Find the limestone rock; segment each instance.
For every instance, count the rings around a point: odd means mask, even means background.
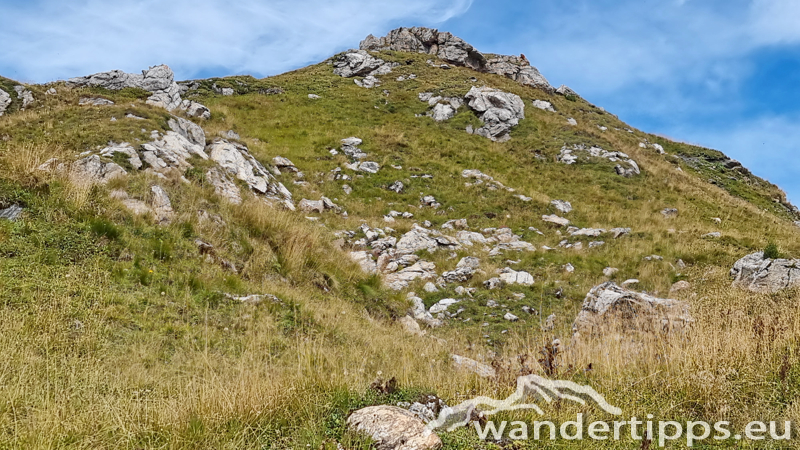
[[[573,323],[573,333],[580,335],[589,335],[615,331],[622,332],[636,331],[641,332],[656,333],[687,330],[693,321],[689,313],[687,304],[677,300],[657,298],[643,293],[638,293],[617,285],[613,282],[605,282],[591,289],[584,300],[581,310]]]
[[[22,207],[18,205],[12,205],[7,208],[0,209],[0,219],[6,219],[4,220],[14,221],[19,218],[23,211]]]
[[[440,32],[434,29],[419,27],[401,28],[390,31],[387,36],[379,38],[370,35],[360,43],[360,49],[374,51],[385,50],[392,50],[402,52],[415,52],[433,55],[449,63],[469,67],[476,70],[485,70],[486,58],[469,44],[447,32]]]
[[[597,146],[588,147],[582,144],[576,144],[571,147],[563,146],[557,158],[559,162],[570,165],[579,161],[582,155],[585,161],[591,162],[592,158],[600,158],[619,163],[615,166],[616,173],[627,178],[641,173],[638,164],[625,153],[616,151],[610,152]]]
[[[503,142],[510,139],[509,132],[512,127],[517,125],[520,119],[524,119],[524,103],[519,96],[484,86],[480,88],[472,87],[464,97],[469,106],[478,116],[484,124],[481,128],[476,129],[474,133],[488,138],[494,141]]]
[[[550,102],[539,100],[535,100],[532,102],[532,106],[539,109],[551,112],[556,112],[553,106]]]
[[[113,158],[115,154],[120,153],[128,157],[127,159],[132,168],[138,170],[142,168],[143,164],[136,150],[128,143],[123,143],[119,144],[109,143],[110,145],[99,151],[101,156],[109,158]]]
[[[106,106],[116,104],[112,101],[104,98],[96,97],[83,97],[79,99],[79,106]]]
[[[401,28],[390,31],[387,36],[378,38],[370,34],[360,45],[361,50],[379,51],[384,50],[392,50],[402,52],[415,52],[433,55],[446,62],[459,66],[467,67],[477,71],[503,75],[524,85],[550,90],[553,89],[536,68],[532,67],[525,57],[483,54],[461,39],[449,33],[423,27]]]
[[[10,94],[1,89],[0,90],[0,116],[2,116],[10,105],[12,101]]]
[[[665,209],[661,211],[662,215],[666,218],[670,218],[675,217],[678,215],[678,209],[674,208],[665,208]]]
[[[418,279],[427,280],[436,278],[435,267],[435,263],[424,261],[420,261],[397,272],[390,274],[385,277],[385,282],[390,289],[397,290],[405,289],[411,282]]]
[[[627,235],[631,233],[631,229],[629,228],[611,228],[613,229],[609,230],[612,235],[614,239],[616,239],[622,236]]]
[[[195,117],[207,120],[211,118],[211,113],[209,109],[205,106],[197,102],[189,100],[183,100],[180,105],[180,109],[184,111],[191,117]]]
[[[562,200],[552,200],[550,203],[555,209],[562,213],[566,214],[572,211],[572,206],[570,202]]]
[[[159,172],[171,169],[176,169],[181,173],[192,166],[188,160],[193,156],[197,156],[203,159],[208,159],[208,155],[203,151],[203,146],[191,142],[183,135],[173,131],[168,131],[164,136],[151,142],[142,145],[141,158],[149,164],[154,171]]]
[[[361,268],[363,272],[370,274],[377,272],[377,265],[368,252],[364,251],[354,251],[350,253],[351,259],[358,263]]]
[[[688,289],[691,287],[690,283],[684,280],[680,280],[680,281],[675,282],[671,287],[669,291],[670,294],[677,292],[683,291]]]
[[[32,92],[25,87],[21,85],[14,86],[14,89],[18,98],[22,100],[21,110],[25,110],[35,102]]]
[[[226,200],[233,204],[242,204],[242,199],[240,189],[229,177],[225,171],[218,167],[213,167],[208,170],[205,175],[206,179],[214,188],[216,194]]]
[[[568,219],[564,218],[554,215],[543,215],[542,218],[543,221],[555,224],[561,226],[568,226],[570,222]]]
[[[558,94],[565,96],[573,96],[578,97],[578,94],[570,88],[565,85],[562,84],[555,92]]]
[[[406,315],[397,320],[406,332],[419,336],[424,336],[425,332],[421,330],[419,323],[411,316]]]
[[[609,277],[611,277],[616,274],[619,270],[618,268],[608,267],[607,267],[603,269],[603,272],[604,276]]]
[[[218,138],[207,147],[209,158],[217,163],[231,175],[245,182],[257,195],[262,195],[268,199],[279,201],[290,209],[294,209],[291,193],[257,160],[250,153],[246,146],[236,143],[232,143],[223,139]]]
[[[800,284],[800,259],[774,259],[764,258],[763,252],[755,252],[738,260],[729,273],[734,279],[733,285],[758,293],[773,293],[786,288],[794,287]]]
[[[407,410],[393,406],[371,406],[353,412],[347,419],[347,424],[350,429],[367,435],[374,441],[377,450],[433,450],[441,447],[442,443],[438,436],[427,427],[423,421]]]
[[[372,72],[384,64],[384,60],[374,57],[364,50],[351,50],[338,56],[333,62],[334,74],[347,78],[358,76],[367,76]]]
[[[174,212],[169,198],[164,189],[159,186],[155,185],[151,187],[152,196],[150,202],[150,206],[154,214],[157,223],[161,225],[165,225],[170,223],[174,217]]]
[[[432,120],[439,122],[448,120],[454,116],[456,111],[451,105],[445,104],[437,103],[434,107],[431,113]]]
[[[280,156],[276,156],[271,160],[273,165],[280,170],[286,170],[291,172],[298,173],[299,169],[288,159],[284,157]]]
[[[174,116],[168,120],[168,126],[175,132],[183,136],[190,142],[201,147],[205,147],[206,143],[205,132],[200,126],[188,120]]]
[[[467,370],[474,373],[483,378],[496,378],[496,373],[495,369],[487,365],[478,362],[469,358],[457,355],[451,355],[454,366],[460,369]]]
[[[90,183],[105,184],[112,179],[126,174],[127,172],[117,164],[112,162],[104,163],[98,155],[90,155],[74,162],[71,166],[71,170],[72,174]]]
[[[432,314],[436,314],[441,313],[445,311],[451,306],[455,304],[460,303],[460,300],[452,298],[444,298],[446,299],[439,300],[436,304],[432,305],[429,311]]]
[[[501,270],[500,277],[502,282],[508,285],[512,285],[517,284],[524,286],[530,286],[534,284],[534,279],[530,273],[522,271],[516,271],[507,267]]]

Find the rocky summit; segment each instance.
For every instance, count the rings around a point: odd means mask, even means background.
[[[507,398],[536,404],[547,419],[563,424],[580,413],[600,418],[608,415],[594,400],[531,396],[525,380],[571,381],[591,388],[626,415],[681,422],[726,420],[744,429],[753,410],[765,418],[798,420],[799,354],[800,215],[781,190],[720,152],[635,129],[566,86],[555,89],[524,55],[485,54],[452,33],[416,27],[397,29],[297,71],[262,79],[243,76],[180,81],[166,64],[134,73],[112,70],[36,86],[0,77],[0,300],[0,442],[15,448],[310,448],[331,449],[538,448],[536,441],[482,440],[475,431],[494,418],[529,422],[543,416],[524,409],[494,416],[493,403]],[[650,448],[624,434],[624,448]],[[478,397],[484,402],[470,410],[468,400]]]

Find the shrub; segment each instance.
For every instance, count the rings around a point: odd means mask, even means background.
[[[774,242],[770,242],[764,249],[763,254],[764,259],[775,259],[780,258],[780,254],[779,250],[777,246]]]

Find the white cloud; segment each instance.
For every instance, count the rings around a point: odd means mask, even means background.
[[[227,73],[249,73],[257,76],[283,72],[327,57],[339,50],[354,47],[368,34],[383,31],[391,24],[399,21],[434,25],[463,13],[469,8],[471,0],[385,0],[380,2],[351,0],[334,2],[321,0],[291,1],[242,0],[235,2],[216,0],[174,0],[167,2],[152,0],[125,1],[87,0],[68,2],[45,0],[32,11],[30,7],[0,5],[0,15],[4,18],[0,33],[0,66],[14,67],[16,77],[26,81],[45,81],[118,68],[128,71],[137,71],[154,64],[165,63],[173,67],[179,77],[188,78],[204,69],[225,68]]]
[[[685,140],[695,142],[699,145],[720,150],[740,162],[754,173],[783,188],[792,202],[800,206],[800,181],[796,178],[800,170],[800,158],[797,157],[800,144],[800,129],[797,125],[800,121],[800,113],[792,116],[771,116],[734,123],[728,123],[724,126],[711,129],[706,127],[688,126],[675,127],[665,134],[675,136],[680,136]]]

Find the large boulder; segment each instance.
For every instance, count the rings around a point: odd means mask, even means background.
[[[586,296],[581,309],[573,324],[573,332],[577,335],[585,335],[602,334],[610,332],[646,332],[650,333],[680,331],[686,330],[693,322],[686,303],[678,300],[657,298],[644,293],[640,293],[633,291],[609,281],[592,288]]]
[[[737,261],[729,273],[734,279],[733,285],[758,293],[772,293],[783,289],[800,285],[800,260],[796,259],[791,260],[782,258],[776,259],[765,258],[763,252],[755,252],[744,257]]]
[[[407,410],[393,406],[371,406],[353,412],[347,420],[347,424],[350,429],[364,434],[372,438],[377,450],[431,450],[440,448],[442,443],[438,436],[427,427],[423,421]]]
[[[347,78],[358,76],[369,77],[373,77],[390,73],[392,68],[397,66],[397,63],[388,63],[379,58],[375,58],[366,51],[362,50],[351,50],[337,56],[333,63],[334,69],[334,74]],[[366,87],[373,87],[371,85]]]
[[[464,97],[469,106],[479,117],[485,125],[477,129],[474,133],[488,138],[494,141],[502,142],[510,139],[509,132],[512,127],[518,125],[520,119],[524,119],[524,103],[520,96],[484,86],[482,87],[472,87]]]

